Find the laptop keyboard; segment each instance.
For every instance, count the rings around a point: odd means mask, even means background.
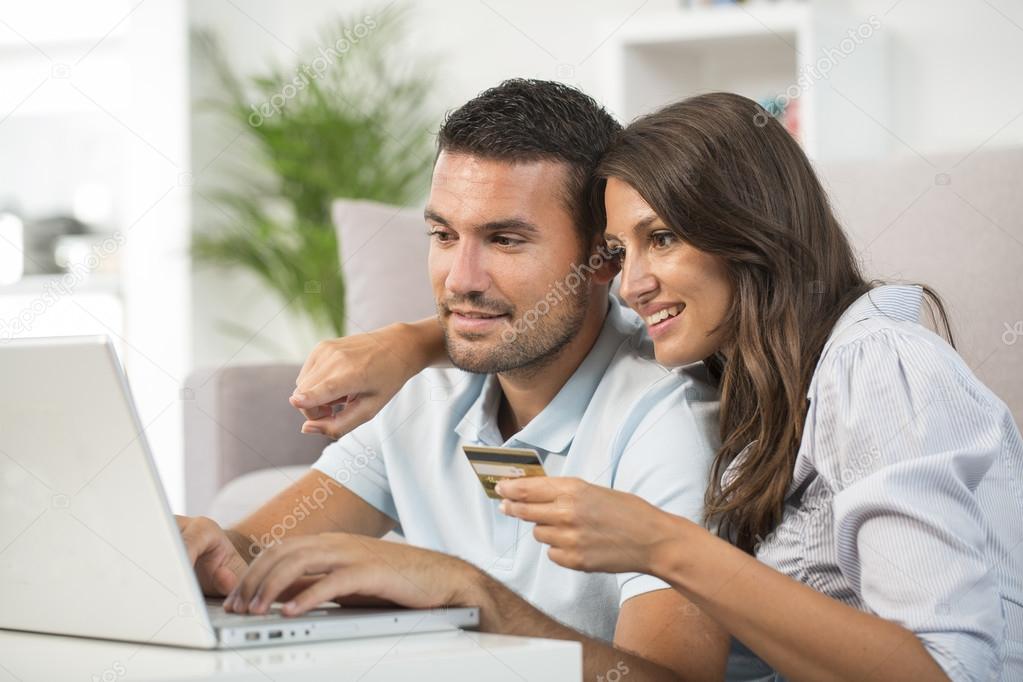
[[[282,613],[280,604],[273,604],[267,613],[259,615],[227,612],[223,609],[223,600],[215,600],[207,599],[206,604],[210,618],[214,625],[221,626],[227,626],[241,624],[258,624],[262,622],[277,622],[283,619],[290,618]],[[300,618],[314,618],[329,615],[337,606],[321,608],[307,612]]]

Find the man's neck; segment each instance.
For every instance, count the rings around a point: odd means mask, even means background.
[[[503,394],[498,411],[498,425],[503,438],[507,439],[522,429],[550,403],[590,352],[601,332],[608,310],[606,294],[602,299],[590,301],[590,309],[578,333],[558,353],[549,363],[543,365],[542,371],[506,372],[497,375]]]

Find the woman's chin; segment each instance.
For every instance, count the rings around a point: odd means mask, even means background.
[[[657,362],[666,367],[677,367],[696,361],[689,358],[689,354],[678,348],[667,340],[662,343],[654,343],[654,354]]]
[[[715,353],[716,349],[712,344],[696,344],[688,343],[676,336],[674,339],[668,337],[654,341],[654,354],[656,361],[666,367],[674,368],[702,361]]]

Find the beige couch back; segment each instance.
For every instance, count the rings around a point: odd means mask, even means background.
[[[881,162],[862,162],[823,166],[818,169],[831,196],[834,207],[860,255],[868,277],[925,283],[933,287],[948,305],[958,349],[978,377],[1012,408],[1017,424],[1023,424],[1023,148],[921,158],[916,156]]]

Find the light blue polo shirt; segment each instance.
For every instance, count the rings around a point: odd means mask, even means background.
[[[460,447],[467,444],[533,448],[539,452],[548,476],[570,476],[638,495],[666,511],[700,521],[712,458],[718,443],[718,396],[702,363],[670,370],[654,362],[652,345],[638,316],[611,297],[603,329],[589,354],[546,408],[506,442],[501,436],[496,417],[501,395],[497,376],[474,374],[455,369],[428,369],[409,381],[375,418],[326,448],[314,467],[334,478],[396,522],[408,543],[458,556],[491,574],[548,615],[586,634],[610,641],[613,637],[620,604],[633,596],[668,587],[666,583],[647,575],[587,573],[565,569],[552,562],[532,534],[533,524],[505,516],[485,493]]]

